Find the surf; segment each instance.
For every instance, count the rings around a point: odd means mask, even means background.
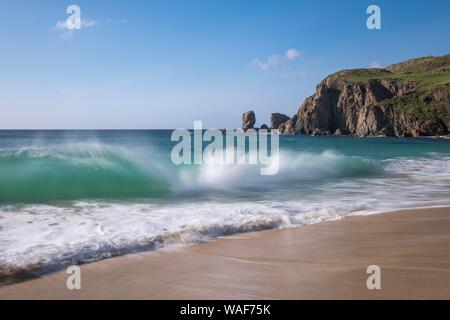
[[[132,197],[148,197],[164,195],[170,191],[169,184],[152,164],[147,162],[145,167],[137,160],[138,156],[124,149],[103,144],[87,143],[75,143],[52,146],[25,147],[15,150],[0,150],[0,203],[24,203],[63,200],[71,200],[87,198],[120,199]]]
[[[287,182],[299,182],[307,180],[317,180],[376,174],[380,169],[377,164],[358,157],[349,157],[329,150],[318,154],[306,152],[283,151],[280,155],[280,167],[277,176],[260,176],[260,166],[247,164],[227,164],[207,163],[200,165],[185,165],[177,166],[171,163],[169,154],[158,154],[151,148],[134,148],[95,142],[71,142],[51,145],[24,146],[0,150],[0,203],[6,204],[23,203],[43,203],[87,199],[117,200],[147,198],[172,197],[178,194],[193,191],[198,192],[212,190],[240,190],[276,184],[281,187]],[[251,153],[244,157],[252,157]]]
[[[151,131],[107,132],[0,132],[0,276],[30,272],[46,272],[76,263],[85,263],[128,253],[189,245],[236,233],[297,226],[342,218],[351,215],[359,215],[417,206],[449,206],[449,174],[448,165],[450,153],[448,139],[369,139],[321,137],[280,137],[280,171],[274,176],[261,176],[258,165],[232,164],[174,165],[171,161],[170,132]],[[378,150],[385,150],[380,157]]]

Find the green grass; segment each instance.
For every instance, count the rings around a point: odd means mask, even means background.
[[[426,99],[430,97],[431,91],[429,90],[419,90],[410,94],[400,97],[397,96],[380,102],[380,106],[383,108],[390,106],[394,107],[398,111],[404,112],[406,114],[415,115],[417,118],[429,121],[436,121],[442,119],[442,115],[447,115],[446,106],[431,99]]]
[[[421,88],[426,89],[450,83],[450,55],[439,57],[427,57],[414,59],[390,66],[385,69],[362,69],[346,70],[335,73],[333,76],[337,76],[357,83],[366,83],[371,80],[392,79],[392,80],[417,82]]]
[[[430,88],[435,86],[444,85],[450,83],[450,73],[391,73],[386,70],[380,69],[358,69],[356,70],[346,71],[340,72],[334,75],[346,78],[346,79],[356,83],[366,83],[371,80],[392,79],[392,80],[405,81],[417,82],[421,87],[426,88]]]
[[[450,83],[450,73],[419,73],[415,74],[403,73],[397,73],[392,75],[391,79],[397,79],[401,81],[408,81],[417,82],[424,88],[430,88],[435,86],[444,85]]]
[[[433,73],[448,72],[450,64],[450,55],[447,55],[439,57],[425,57],[408,60],[397,64],[392,65],[386,68],[388,70],[394,73],[400,72],[401,73]]]
[[[335,76],[359,83],[365,83],[373,79],[380,79],[389,77],[393,74],[384,69],[356,69],[352,70],[346,70],[335,73],[333,76]]]

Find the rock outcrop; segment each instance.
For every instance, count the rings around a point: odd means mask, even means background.
[[[245,112],[242,116],[242,129],[245,131],[249,129],[253,129],[256,121],[256,119],[254,111],[247,111],[249,112]]]
[[[289,120],[290,120],[290,117],[284,114],[278,113],[272,113],[271,116],[271,124],[270,128],[273,129],[279,129],[281,125],[285,123]]]
[[[341,71],[327,77],[317,86],[315,94],[306,99],[295,116],[281,123],[279,127],[282,134],[337,135],[382,136],[420,136],[443,135],[449,134],[450,126],[450,55],[440,57],[428,57],[411,60],[382,69],[362,69]]]

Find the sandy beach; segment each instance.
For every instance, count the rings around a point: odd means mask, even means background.
[[[81,290],[70,291],[66,287],[67,275],[64,270],[20,283],[0,287],[0,299],[223,299],[450,299],[450,208],[432,208],[400,211],[367,216],[356,216],[337,221],[286,229],[244,234],[220,238],[214,241],[184,248],[142,253],[118,257],[81,266],[82,274]],[[366,268],[370,265],[378,265],[381,269],[381,290],[368,290],[366,286]]]

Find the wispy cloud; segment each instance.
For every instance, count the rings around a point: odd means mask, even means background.
[[[378,60],[375,60],[371,62],[369,67],[372,68],[381,68],[381,66]]]
[[[298,72],[293,72],[285,73],[281,75],[281,78],[286,79],[303,78],[305,78],[307,74],[308,73],[300,71]]]
[[[127,24],[128,22],[128,20],[126,19],[117,20],[117,19],[108,18],[107,20],[106,18],[106,24]]]
[[[266,71],[271,68],[275,68],[278,65],[279,61],[279,55],[276,54],[271,56],[265,61],[262,61],[258,59],[254,59],[251,63],[251,65],[263,71]]]
[[[56,23],[50,30],[55,31],[62,32],[60,36],[61,39],[69,39],[73,37],[74,33],[75,30],[68,29],[66,20],[61,20]],[[82,19],[81,22],[81,29],[86,28],[93,28],[98,26],[102,23],[100,21],[96,20]]]
[[[81,22],[82,29],[83,28],[91,28],[99,26],[101,24],[100,21],[94,20],[84,20],[84,18]]]
[[[251,65],[256,68],[263,71],[266,71],[272,68],[276,68],[282,60],[293,60],[299,57],[301,53],[297,50],[293,48],[287,50],[284,54],[274,54],[265,60],[262,60],[257,58],[251,61]]]
[[[82,19],[81,22],[81,28],[91,28],[99,26],[101,23],[100,21],[96,20]],[[57,22],[53,29],[56,30],[69,30],[67,27],[67,22],[66,20],[62,20]]]

